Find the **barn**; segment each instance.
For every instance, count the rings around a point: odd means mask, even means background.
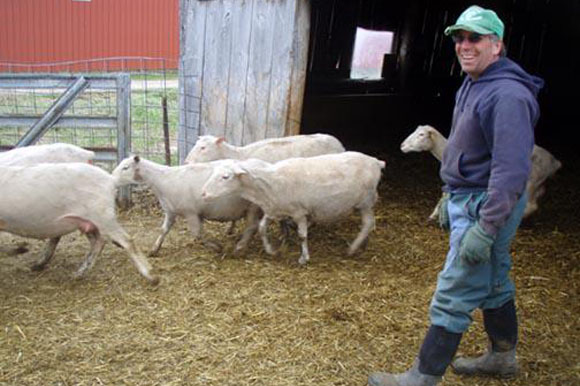
[[[233,252],[239,225],[232,236],[227,233],[228,223],[206,222],[205,235],[224,244],[219,254],[192,238],[186,223],[178,221],[167,237],[158,257],[149,260],[162,282],[154,288],[140,278],[121,250],[109,244],[85,279],[71,279],[87,248],[84,238],[77,234],[64,236],[54,261],[42,272],[29,271],[45,246],[42,242],[1,233],[3,246],[27,242],[28,254],[0,257],[0,337],[0,384],[289,385],[364,385],[371,371],[405,371],[412,362],[430,323],[427,311],[448,246],[448,235],[427,219],[440,196],[439,163],[430,153],[401,153],[400,144],[418,125],[429,124],[448,134],[455,93],[463,77],[449,40],[442,33],[471,2],[460,0],[423,0],[395,1],[367,0],[180,0],[179,155],[182,159],[201,134],[219,134],[240,145],[257,139],[299,133],[329,133],[340,139],[348,149],[364,152],[386,161],[375,210],[376,224],[365,251],[347,257],[346,249],[361,225],[355,214],[337,223],[315,225],[309,232],[310,264],[299,266],[300,241],[294,233],[282,244],[276,257],[265,253],[257,236],[241,255]],[[580,37],[580,0],[480,0],[477,4],[494,9],[506,24],[507,55],[547,82],[539,97],[542,114],[535,131],[536,143],[549,150],[564,165],[549,181],[538,211],[523,222],[511,248],[514,260],[512,275],[517,287],[516,303],[520,322],[518,354],[522,372],[513,380],[459,376],[448,370],[442,385],[571,385],[579,383],[580,324],[577,317],[580,276],[580,211],[577,204],[580,179],[572,91],[578,88],[579,55],[568,42]],[[135,194],[132,208],[119,212],[120,221],[143,251],[153,247],[164,214],[154,195],[145,189]],[[473,355],[487,348],[482,313],[477,310],[460,346],[460,355]],[[272,235],[281,240],[281,233],[273,228]]]

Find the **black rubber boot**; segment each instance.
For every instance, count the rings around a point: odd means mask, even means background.
[[[415,361],[412,367],[406,372],[398,374],[384,373],[375,373],[370,375],[367,383],[371,386],[433,386],[439,383],[446,369],[449,365],[458,347],[462,334],[452,333],[446,331],[443,327],[435,326],[431,326],[428,331],[420,350],[419,356]]]
[[[452,364],[453,371],[458,374],[471,375],[486,375],[507,378],[516,376],[520,370],[516,358],[516,349],[518,333],[518,329],[517,316],[514,301],[510,300],[502,306],[496,309],[484,310],[484,326],[489,338],[488,351],[484,354],[475,358],[457,358]]]

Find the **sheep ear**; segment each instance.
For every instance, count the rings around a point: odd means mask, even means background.
[[[232,170],[235,176],[242,176],[248,174],[247,170],[239,165],[238,164],[234,164],[233,166],[232,164]]]
[[[137,155],[136,154],[133,158],[133,159],[135,163],[139,163],[140,161],[140,157]]]
[[[218,145],[224,142],[225,142],[225,137],[218,137],[216,141],[216,145],[217,143]]]

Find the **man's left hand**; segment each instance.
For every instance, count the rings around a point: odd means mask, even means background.
[[[471,265],[490,262],[491,257],[491,249],[495,238],[488,234],[477,222],[467,230],[460,244],[459,257],[465,262]]]

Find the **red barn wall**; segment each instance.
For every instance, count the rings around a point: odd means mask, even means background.
[[[118,57],[151,57],[167,59],[165,66],[169,68],[176,68],[179,52],[179,0],[93,0],[89,1],[67,0],[1,0],[0,8],[0,62],[36,64]],[[113,66],[139,69],[143,68],[143,60],[115,61]],[[147,62],[147,66],[162,67],[161,61]]]

